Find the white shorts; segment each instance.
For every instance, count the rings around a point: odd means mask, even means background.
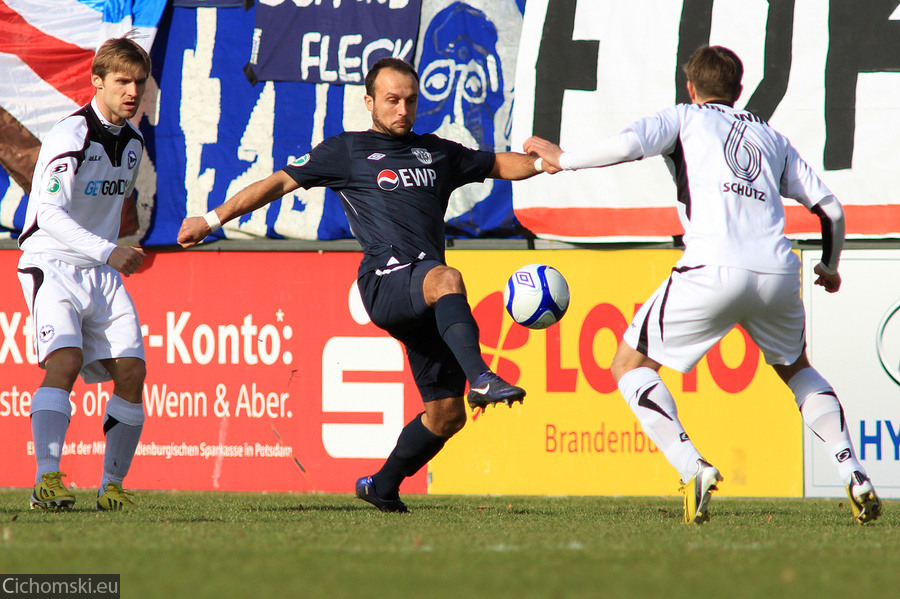
[[[24,253],[19,262],[18,274],[25,298],[30,310],[38,361],[43,368],[46,358],[57,349],[73,347],[82,349],[84,360],[80,374],[87,384],[111,380],[111,375],[99,361],[112,358],[133,357],[144,359],[144,348],[140,325],[133,302],[123,285],[120,273],[108,265],[82,268],[42,255]]]
[[[800,296],[800,280],[797,274],[758,273],[739,268],[717,266],[677,267],[638,312],[623,338],[627,344],[656,362],[684,373],[691,371],[709,349],[737,325],[742,326],[763,352],[767,364],[792,364],[805,349],[805,312]]]

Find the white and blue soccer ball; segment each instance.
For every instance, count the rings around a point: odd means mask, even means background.
[[[570,295],[567,281],[559,271],[552,267],[544,264],[529,264],[515,271],[510,277],[504,290],[504,305],[514,321],[523,326],[533,329],[544,329],[558,322],[565,313],[569,305]]]

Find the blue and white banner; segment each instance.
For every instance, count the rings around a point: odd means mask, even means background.
[[[419,23],[421,0],[381,0],[374,2],[331,0],[261,0],[257,8],[250,65],[256,79],[264,81],[302,81],[316,83],[362,84],[367,71],[380,57],[391,56],[412,62]]]
[[[247,11],[242,8],[196,9],[175,7],[165,13],[151,55],[155,66],[137,120],[147,147],[137,182],[140,231],[132,241],[148,247],[173,246],[183,217],[207,212],[244,187],[271,174],[331,135],[347,130],[363,130],[371,127],[371,117],[364,105],[364,86],[317,84],[294,81],[269,81],[251,86],[242,70],[252,45],[257,6]],[[439,134],[473,148],[508,150],[518,35],[522,22],[521,0],[424,0],[421,7],[420,56],[407,56],[423,75],[416,132]],[[352,238],[339,198],[329,189],[299,190],[230,223],[214,235],[220,239],[284,238],[310,240],[328,240]],[[453,195],[447,215],[449,236],[455,237],[508,237],[517,233],[510,182],[488,179],[484,183],[466,186]],[[24,218],[25,199],[22,190],[0,169],[0,223],[15,236]]]
[[[525,3],[515,0],[423,0],[417,64],[420,77],[420,92],[415,132],[434,133],[469,147],[498,152],[510,150],[511,119],[516,63]],[[449,234],[470,237],[486,236],[505,237],[519,234],[519,225],[512,208],[512,187],[509,181],[486,179],[483,183],[464,186],[452,194],[446,215]]]

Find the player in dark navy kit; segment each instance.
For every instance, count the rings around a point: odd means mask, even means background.
[[[481,356],[478,328],[469,307],[461,272],[445,264],[444,216],[452,190],[487,177],[519,181],[541,172],[541,163],[523,153],[475,151],[437,136],[413,134],[418,96],[418,75],[412,66],[396,58],[379,59],[367,75],[365,103],[372,116],[372,129],[360,132],[346,132],[329,138],[285,168],[243,190],[203,217],[189,217],[183,222],[177,241],[185,248],[196,245],[225,222],[259,208],[296,189],[326,186],[339,193],[350,227],[365,253],[358,272],[358,285],[365,306],[373,322],[405,345],[410,365],[426,409],[407,424],[381,470],[356,482],[356,495],[386,512],[408,512],[398,493],[401,481],[415,473],[439,452],[447,440],[462,428],[466,419],[463,397],[467,380],[470,386],[467,403],[473,408],[524,400],[525,390],[507,383],[491,371]]]

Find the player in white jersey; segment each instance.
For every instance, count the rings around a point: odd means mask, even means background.
[[[662,154],[677,185],[679,214],[684,230],[684,254],[668,278],[637,313],[612,362],[611,370],[622,394],[652,440],[681,475],[685,497],[684,522],[699,524],[709,519],[708,502],[722,476],[716,468],[703,459],[680,424],[674,399],[658,374],[661,364],[688,373],[715,343],[738,324],[745,329],[792,392],[805,423],[822,440],[847,488],[855,521],[863,523],[875,520],[881,513],[881,503],[855,452],[845,424],[842,407],[832,387],[809,363],[805,349],[805,314],[799,291],[799,261],[784,234],[785,218],[782,197],[794,199],[820,217],[823,234],[823,259],[815,268],[816,284],[836,293],[841,285],[838,264],[844,240],[843,212],[840,203],[799,155],[788,139],[751,113],[732,107],[741,93],[742,63],[732,51],[718,46],[698,48],[685,67],[691,104],[680,104],[633,123],[620,134],[603,140],[589,150],[565,153],[556,145],[535,136],[526,141],[524,150],[538,156],[539,164],[554,170],[600,167]]]
[[[56,124],[44,138],[35,170],[27,208],[25,226],[18,242],[23,252],[17,271],[32,318],[39,363],[45,370],[44,380],[33,396],[30,413],[37,466],[36,480],[30,500],[32,508],[71,509],[76,499],[61,481],[60,459],[72,412],[69,397],[79,372],[86,383],[113,380],[114,388],[102,421],[106,442],[103,471],[95,508],[103,510],[117,510],[132,507],[131,493],[121,488],[136,449],[144,420],[142,392],[146,372],[143,343],[136,309],[122,282],[121,273],[129,277],[141,264],[145,253],[140,248],[117,246],[123,203],[133,190],[143,150],[143,137],[127,119],[135,116],[152,66],[148,54],[136,43],[128,38],[113,38],[99,48],[92,63],[91,80],[96,92],[92,102]]]

